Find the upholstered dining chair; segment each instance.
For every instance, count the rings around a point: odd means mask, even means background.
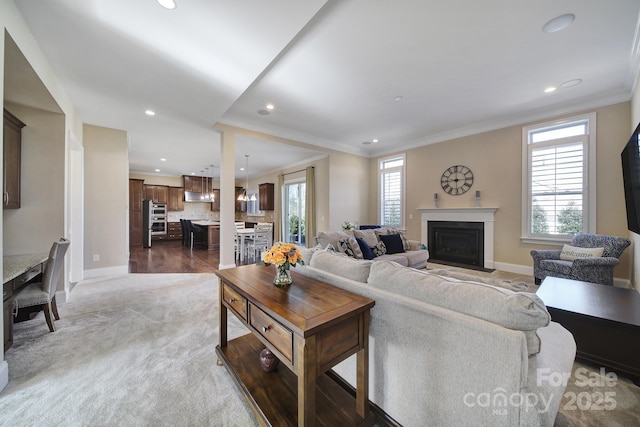
[[[29,284],[20,290],[15,296],[15,302],[18,309],[35,306],[39,306],[43,309],[48,327],[51,332],[55,332],[56,328],[52,316],[52,314],[56,321],[60,319],[57,309],[55,293],[65,254],[70,244],[69,240],[63,238],[53,243],[44,270],[42,278],[42,282],[34,282]]]
[[[626,247],[630,246],[630,241],[623,237],[592,234],[577,234],[572,240],[570,246],[574,247],[573,252],[583,249],[602,249],[602,256],[578,257],[574,259],[566,259],[571,257],[567,256],[566,245],[564,256],[562,250],[532,250],[531,255],[533,259],[534,275],[536,284],[540,284],[546,276],[557,277],[613,286],[613,269],[619,263],[619,259]]]

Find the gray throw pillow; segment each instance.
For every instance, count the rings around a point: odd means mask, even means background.
[[[355,237],[350,236],[340,239],[338,242],[339,250],[347,255],[356,259],[364,259],[363,254],[357,241]]]

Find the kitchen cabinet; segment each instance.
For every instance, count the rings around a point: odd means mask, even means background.
[[[184,211],[184,188],[180,187],[168,187],[168,202],[167,211]]]
[[[168,186],[150,185],[144,185],[144,200],[151,200],[155,203],[160,204],[168,204]]]
[[[259,185],[259,210],[264,211],[270,210],[274,210],[274,183],[264,183]]]
[[[3,136],[4,140],[3,159],[4,174],[3,179],[3,209],[15,209],[20,208],[20,190],[21,160],[21,131],[25,124],[5,109],[3,112]]]
[[[144,197],[143,184],[143,180],[137,179],[129,179],[129,217],[129,245],[138,247],[143,245],[143,201]]]
[[[168,222],[167,225],[167,229],[166,240],[181,240],[183,236],[180,222]]]
[[[183,175],[183,183],[184,191],[202,193],[203,181],[202,177],[198,176],[193,176]]]
[[[235,187],[235,211],[238,212],[246,212],[247,208],[247,202],[238,200],[238,197],[243,194],[244,190],[242,187]]]
[[[211,203],[211,211],[219,212],[220,210],[220,190],[218,189],[213,189],[214,198],[214,202]]]

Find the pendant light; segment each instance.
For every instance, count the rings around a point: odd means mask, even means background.
[[[237,200],[240,201],[246,201],[244,202],[252,201],[256,201],[257,199],[255,195],[256,194],[252,194],[251,198],[248,197],[247,192],[248,187],[249,183],[249,155],[245,153],[246,163],[246,184],[242,194],[240,194]]]
[[[210,165],[211,169],[212,176],[211,177],[211,183],[212,185],[209,193],[211,202],[215,202],[215,195],[213,187],[213,183],[214,177],[213,171],[214,165]]]
[[[201,194],[200,198],[203,202],[205,198],[203,190],[204,188],[204,182],[203,180],[204,172],[205,171],[201,170],[201,186],[200,188]]]

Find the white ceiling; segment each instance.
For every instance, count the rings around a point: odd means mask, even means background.
[[[323,147],[371,156],[536,119],[630,99],[639,62],[638,27],[640,0],[538,0],[456,0],[328,0],[176,0],[179,6],[173,11],[163,9],[153,0],[60,0],[54,1],[14,0],[85,123],[129,131],[131,147],[130,168],[131,172],[179,175],[200,171],[210,164],[219,165],[219,135],[211,127],[216,123],[229,124],[319,146],[318,151],[241,136],[237,138],[236,167],[245,166],[244,154],[250,154],[250,171],[253,176],[317,156]],[[576,14],[573,24],[560,32],[544,33],[541,27],[552,18],[567,13]],[[544,89],[574,79],[583,79],[582,84],[544,94]],[[15,88],[4,95],[20,104],[22,93]],[[267,115],[258,114],[269,102],[276,107]],[[156,117],[144,116],[145,109],[154,109]]]

